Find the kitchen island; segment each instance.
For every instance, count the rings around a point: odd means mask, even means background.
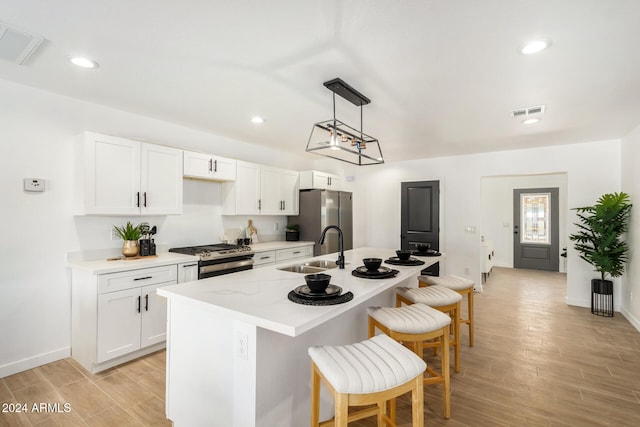
[[[396,255],[391,249],[361,248],[345,252],[346,264],[344,271],[337,268],[324,271],[332,276],[331,283],[354,295],[348,303],[326,306],[299,305],[288,300],[287,293],[304,283],[304,275],[280,270],[280,265],[161,288],[157,294],[168,298],[167,366],[167,387],[166,404],[167,416],[177,427],[190,426],[263,426],[267,427],[282,426],[298,427],[309,424],[310,398],[310,360],[306,350],[313,345],[338,345],[356,342],[367,338],[367,308],[371,306],[392,306],[395,300],[394,288],[398,286],[417,287],[417,277],[423,268],[442,260],[442,256],[421,258],[426,264],[418,266],[398,266],[382,264],[400,271],[394,278],[373,280],[354,277],[350,272],[362,264],[362,258],[375,257],[386,259]],[[329,418],[332,413],[332,400],[323,395],[320,418]],[[336,253],[295,262],[300,263],[312,260],[336,260]]]

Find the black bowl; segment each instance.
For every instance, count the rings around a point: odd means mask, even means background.
[[[378,258],[365,258],[362,260],[367,270],[372,271],[377,271],[379,267],[380,267],[382,263],[382,259]]]
[[[312,293],[320,293],[324,292],[330,283],[331,276],[327,274],[321,273],[317,273],[315,274],[310,274],[304,276],[306,283]]]
[[[411,255],[411,251],[409,250],[396,250],[397,257],[402,261],[408,261]]]
[[[429,243],[420,243],[416,245],[416,247],[419,253],[427,253],[431,246]]]

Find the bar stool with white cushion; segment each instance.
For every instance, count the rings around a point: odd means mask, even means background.
[[[475,282],[469,279],[453,275],[439,276],[418,276],[419,286],[421,287],[435,285],[442,285],[459,293],[464,297],[466,294],[467,300],[468,311],[466,320],[461,318],[460,322],[469,325],[469,345],[474,346],[474,288]]]
[[[395,422],[387,414],[387,401],[391,401],[391,407],[395,409],[395,398],[410,391],[412,395],[412,425],[416,427],[424,427],[423,400],[423,373],[426,368],[426,363],[412,352],[386,335],[382,334],[359,343],[339,346],[315,346],[308,349],[312,362],[311,426],[332,425],[339,427],[346,427],[347,423],[377,414],[379,427],[385,424],[396,426]],[[335,419],[319,424],[320,388],[321,380],[333,396],[335,408]],[[378,405],[372,409],[367,408],[350,414],[348,408],[352,406],[364,406],[373,404]]]
[[[462,297],[460,294],[450,289],[440,286],[428,286],[430,287],[415,288],[400,287],[396,289],[396,306],[400,307],[403,303],[408,305],[413,304],[425,304],[439,311],[449,314],[452,321],[450,332],[452,336],[448,344],[454,347],[454,366],[455,372],[460,372],[460,304]]]
[[[409,306],[399,307],[372,307],[368,308],[369,318],[369,336],[373,337],[376,328],[395,340],[401,342],[406,346],[410,346],[418,356],[423,357],[423,345],[425,341],[438,340],[441,350],[441,369],[439,373],[427,365],[426,371],[429,375],[424,377],[424,384],[431,384],[442,383],[444,414],[445,419],[450,419],[450,402],[449,333],[450,317],[442,312],[423,304],[414,304]]]

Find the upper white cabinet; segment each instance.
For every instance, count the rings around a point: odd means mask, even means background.
[[[231,181],[236,179],[236,160],[212,155],[188,151],[184,151],[184,177],[212,180],[221,181]]]
[[[313,189],[320,189],[341,190],[342,184],[342,178],[340,175],[317,171],[303,171],[299,173],[300,177],[300,190]]]
[[[183,191],[182,181],[183,169],[182,150],[111,136],[102,135],[90,132],[86,132],[78,137],[76,147],[75,214],[131,215],[182,214],[182,199]]]
[[[269,167],[237,160],[236,178],[235,182],[227,182],[223,184],[222,193],[222,213],[226,215],[254,215],[258,214],[269,215],[294,215],[299,212],[298,177],[298,172],[289,170]]]
[[[281,169],[261,166],[261,213],[267,215],[294,215],[298,214],[299,190],[298,182],[299,178],[299,173],[295,171]]]

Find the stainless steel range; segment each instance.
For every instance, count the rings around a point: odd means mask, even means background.
[[[254,254],[250,246],[244,246],[228,244],[214,244],[209,245],[175,248],[168,249],[172,252],[196,256],[199,258],[198,267],[199,271],[198,275],[198,279],[202,279],[210,277],[222,275],[245,270],[252,269],[254,262],[253,258]]]

